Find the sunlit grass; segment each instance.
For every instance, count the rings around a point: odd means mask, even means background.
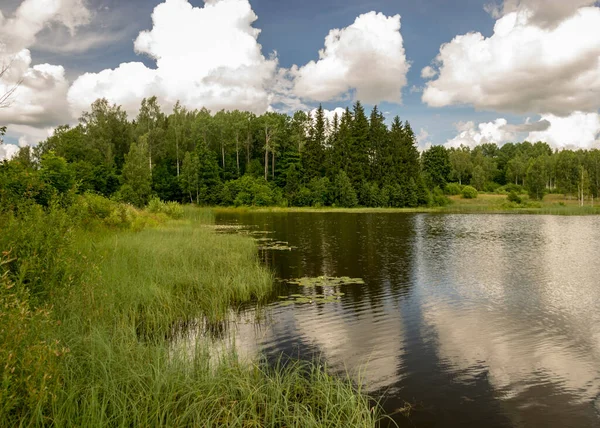
[[[15,286],[6,274],[2,281],[2,302],[11,307],[1,331],[4,341],[1,355],[7,358],[29,356],[22,362],[17,361],[11,377],[5,368],[2,374],[4,386],[1,390],[0,426],[235,426],[357,427],[375,426],[379,413],[359,387],[347,380],[329,375],[323,367],[310,363],[289,363],[273,367],[263,361],[243,362],[232,352],[216,354],[209,349],[210,343],[201,340],[188,349],[174,349],[169,345],[172,334],[193,320],[204,319],[209,323],[224,319],[232,307],[263,299],[272,289],[272,274],[258,262],[256,245],[251,238],[235,235],[217,235],[212,228],[203,226],[212,222],[213,216],[210,210],[186,207],[183,219],[137,232],[100,230],[75,232],[69,254],[70,271],[81,273],[72,281],[48,293],[50,300],[40,311],[32,309],[26,293],[14,293]]]

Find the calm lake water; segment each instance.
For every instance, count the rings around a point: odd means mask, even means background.
[[[266,319],[257,324],[244,315],[230,329],[241,352],[260,353],[273,357],[283,353],[304,359],[320,355],[332,370],[359,375],[373,396],[382,397],[385,410],[392,414],[409,402],[414,407],[408,417],[396,412],[393,417],[400,426],[435,427],[600,427],[600,217],[370,213],[250,213],[217,215],[217,224],[245,224],[252,230],[269,231],[272,239],[288,242],[294,250],[261,250],[262,259],[280,279],[326,275],[364,278],[365,285],[343,285],[336,290],[346,294],[333,303],[313,303],[281,306],[276,295],[300,293],[309,296],[323,291],[282,284],[273,297]]]

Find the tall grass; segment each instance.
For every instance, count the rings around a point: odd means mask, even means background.
[[[92,231],[75,228],[56,263],[68,260],[68,270],[40,277],[39,287],[53,283],[43,303],[31,301],[27,286],[10,270],[2,278],[0,321],[0,337],[3,341],[0,394],[0,425],[5,426],[291,426],[375,426],[378,412],[371,409],[368,398],[349,381],[330,376],[324,368],[314,364],[295,363],[272,367],[263,362],[241,362],[234,353],[216,354],[200,341],[191,349],[171,349],[169,339],[174,330],[198,319],[214,322],[224,319],[232,307],[263,298],[271,292],[272,275],[258,263],[255,244],[244,236],[218,235],[204,224],[212,222],[212,212],[187,207],[183,213],[184,220],[174,221],[138,232],[97,228]],[[21,251],[21,264],[37,254]],[[60,286],[58,278],[72,278]],[[137,222],[134,217],[128,223],[132,229]],[[49,234],[48,239],[53,242],[57,236]]]

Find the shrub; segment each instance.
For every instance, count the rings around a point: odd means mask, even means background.
[[[517,194],[523,194],[525,193],[523,187],[520,185],[512,183],[509,183],[505,185],[498,188],[497,188],[495,192],[501,194],[509,194],[510,192],[514,192]]]
[[[435,187],[433,191],[431,192],[429,200],[429,205],[432,206],[445,206],[450,204],[451,202],[444,194],[442,190],[438,187]]]
[[[57,340],[51,340],[52,330],[57,323],[52,318],[51,310],[45,306],[36,308],[31,305],[29,291],[11,281],[6,267],[10,262],[5,258],[0,260],[0,344],[0,362],[0,376],[2,380],[0,384],[0,418],[6,426],[25,424],[21,417],[36,412],[48,412],[56,399],[55,392],[59,389],[61,382],[60,370],[62,357],[69,351]]]
[[[262,178],[246,175],[238,179],[230,181],[226,183],[220,193],[222,196],[226,196],[228,200],[233,200],[233,205],[238,206],[244,205],[248,206],[252,205],[261,206],[275,205],[281,203],[282,197],[281,193],[278,189],[274,189]]]
[[[332,189],[331,193],[333,196],[334,203],[338,206],[343,207],[355,207],[358,203],[356,192],[350,180],[344,171],[341,171],[335,178],[332,184]]]
[[[153,197],[149,202],[147,208],[148,212],[153,213],[157,213],[164,212],[165,207],[165,203],[158,198],[157,197]]]
[[[318,179],[314,177],[308,184],[308,188],[311,193],[311,204],[314,206],[324,206],[329,202],[330,196],[329,192],[331,185],[330,181],[327,177],[323,177]]]
[[[474,187],[470,186],[465,186],[462,191],[462,197],[466,199],[472,199],[477,198],[478,194],[478,192]]]
[[[52,205],[49,209],[44,209],[38,205],[24,205],[19,208],[18,214],[11,213],[0,218],[0,251],[11,253],[11,262],[5,262],[4,270],[9,272],[9,279],[13,280],[18,286],[25,286],[35,299],[40,298],[55,286],[62,286],[70,283],[71,262],[66,253],[72,238],[75,220],[65,209]]]
[[[111,212],[116,209],[117,203],[95,193],[86,193],[77,198],[75,205],[78,210],[86,217],[89,217],[93,219],[104,219],[110,216]]]
[[[522,203],[522,199],[515,191],[511,191],[508,195],[507,199],[509,200],[507,201],[513,202],[517,204],[521,204]]]
[[[484,186],[484,191],[486,192],[493,193],[501,186],[497,183],[492,181],[488,181],[490,182],[486,182]]]
[[[462,187],[464,187],[457,183],[451,183],[447,184],[443,192],[447,195],[460,195],[462,191]]]
[[[306,187],[301,187],[298,192],[296,192],[293,198],[293,205],[296,206],[303,207],[312,205],[312,192]]]
[[[164,207],[163,212],[173,219],[179,219],[183,217],[184,215],[184,211],[183,207],[179,203],[171,201],[164,204]]]
[[[167,216],[175,219],[183,217],[184,213],[183,207],[179,203],[175,202],[162,202],[159,198],[155,197],[150,200],[146,209],[149,213],[156,214],[163,214]]]

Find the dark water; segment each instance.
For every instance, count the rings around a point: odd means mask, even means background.
[[[216,223],[252,225],[259,230],[272,231],[270,236],[298,248],[291,251],[262,251],[263,260],[281,279],[323,275],[361,277],[367,284],[341,286],[344,296],[334,303],[281,306],[274,302],[268,321],[258,324],[240,322],[235,328],[237,347],[250,352],[262,352],[272,356],[284,353],[307,359],[320,354],[334,371],[347,371],[366,384],[370,393],[383,399],[383,405],[400,426],[434,427],[600,427],[600,231],[600,217],[330,213],[219,214]],[[312,294],[315,290],[282,287],[278,292]],[[413,407],[409,416],[396,412],[408,402]]]

